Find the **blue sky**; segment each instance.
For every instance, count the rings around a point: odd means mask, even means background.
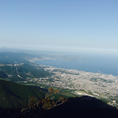
[[[118,14],[116,7],[118,7],[118,0],[0,0],[0,47],[8,47],[17,48],[51,50],[59,50],[63,51],[68,50],[90,49],[101,50],[116,50],[116,46],[117,40],[116,32],[118,16],[115,15]]]

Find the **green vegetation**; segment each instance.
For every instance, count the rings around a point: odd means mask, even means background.
[[[34,96],[38,99],[43,98],[45,95],[47,91],[38,87],[30,86],[26,86],[22,85],[7,81],[0,80],[0,107],[5,108],[16,108],[24,106],[28,104],[28,101],[30,97]]]
[[[23,111],[27,109],[33,109],[37,107],[41,109],[49,109],[55,106],[56,105],[61,104],[66,101],[67,97],[68,98],[65,93],[66,93],[66,91],[62,92],[59,90],[55,88],[42,89],[42,88],[34,86],[30,86],[18,84],[13,82],[9,81],[0,80],[0,108],[22,108],[22,112]]]
[[[24,78],[30,77],[31,78],[35,78],[46,77],[52,75],[47,71],[45,71],[42,67],[36,66],[32,64],[28,63],[30,64],[25,64],[21,66],[18,66],[17,70],[19,74],[20,75]]]
[[[24,112],[37,109],[42,110],[48,110],[53,108],[66,102],[67,100],[68,99],[60,95],[56,100],[55,98],[56,94],[59,94],[59,90],[58,89],[48,88],[48,91],[44,98],[40,99],[37,99],[37,98],[33,96],[29,98],[28,105],[27,106],[22,108],[21,111],[22,112]]]
[[[8,78],[8,79],[13,81],[17,81],[21,80],[20,81],[24,80],[28,78],[38,78],[43,77],[41,78],[45,77],[49,76],[48,77],[53,73],[49,73],[49,72],[44,70],[43,68],[39,66],[35,66],[34,64],[28,63],[23,63],[25,64],[14,66],[16,65],[7,66],[9,65],[0,66],[0,77],[3,78]]]
[[[1,71],[0,72],[0,78],[8,78],[8,76],[5,72]]]
[[[23,108],[22,111],[24,111],[27,109],[33,109],[38,107],[38,109],[49,109],[59,104],[60,103],[64,103],[61,101],[64,101],[69,98],[74,97],[79,97],[85,95],[90,95],[94,96],[99,99],[106,103],[116,104],[117,103],[118,105],[118,101],[117,96],[113,98],[114,97],[112,97],[108,99],[105,98],[101,95],[98,97],[91,92],[92,91],[87,91],[83,89],[80,90],[81,93],[83,93],[83,95],[79,95],[75,93],[77,91],[75,90],[63,89],[55,87],[51,88],[49,87],[52,87],[51,84],[44,84],[47,82],[53,82],[55,81],[53,77],[52,78],[53,72],[47,71],[42,67],[33,63],[29,62],[28,60],[32,58],[33,56],[27,54],[13,53],[9,53],[5,52],[7,53],[0,53],[0,78],[0,108]],[[91,78],[90,80],[94,82],[99,82],[112,83],[113,81],[111,80],[107,80],[103,78]],[[65,70],[59,70],[61,73],[72,74],[74,74]],[[47,80],[43,83],[44,82],[38,80],[41,78],[47,78],[48,76],[48,80]],[[67,81],[70,83],[69,87],[72,88],[73,86],[71,82],[72,81]],[[54,72],[58,72],[58,69],[55,69]],[[76,74],[79,75],[79,73]]]

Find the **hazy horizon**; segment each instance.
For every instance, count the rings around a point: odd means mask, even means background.
[[[107,0],[102,0],[96,1],[92,0],[86,1],[88,0],[61,0],[57,1],[51,0],[43,0],[37,1],[27,0],[23,1],[23,0],[18,1],[12,0],[6,0],[4,1],[0,1],[0,14],[1,18],[0,19],[0,33],[1,31],[0,40],[0,47],[25,49],[59,51],[70,51],[75,52],[81,50],[87,51],[91,51],[102,52],[107,51],[105,52],[111,51],[111,53],[117,50],[117,37],[116,33],[117,27],[117,17],[118,19],[117,12],[117,1]]]

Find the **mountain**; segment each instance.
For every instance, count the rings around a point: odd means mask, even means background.
[[[31,111],[26,113],[21,114],[20,118],[21,117],[26,118],[117,118],[118,110],[114,107],[110,106],[95,98],[86,96],[82,96],[84,97],[74,98],[72,98],[68,99],[68,101],[61,105],[51,109],[47,111],[43,111],[41,112],[38,110]]]
[[[72,98],[68,99],[68,101],[64,103],[49,110],[44,110],[42,111],[38,109],[29,110],[28,112],[24,112],[20,113],[16,111],[10,110],[12,111],[4,111],[2,114],[2,118],[8,118],[9,115],[9,118],[117,118],[118,110],[114,107],[108,105],[99,100],[92,97],[84,96],[82,97],[76,98]]]
[[[63,118],[67,117],[76,118],[90,118],[88,117],[93,118],[116,118],[117,116],[118,110],[116,108],[109,105],[108,105],[100,100],[97,99],[92,97],[87,96],[83,96],[83,97],[76,98],[72,98],[68,100],[69,101],[63,104],[62,105],[50,110],[46,115],[44,115],[45,117],[50,116],[52,118],[56,117],[57,115],[58,117],[59,118],[63,117]]]
[[[26,62],[26,57],[27,59],[30,55],[31,57],[31,55],[23,53],[18,52],[20,53],[14,52],[10,52],[6,51],[8,52],[4,51],[6,52],[2,51],[4,52],[0,52],[0,58],[1,56],[0,61],[0,63],[3,64],[9,64],[13,63],[11,64],[17,63],[21,63]]]
[[[94,118],[116,118],[116,114],[118,113],[118,110],[114,107],[117,102],[117,97],[110,91],[106,95],[106,90],[110,90],[110,87],[112,87],[112,83],[116,82],[116,79],[111,79],[111,75],[109,81],[107,75],[107,79],[102,77],[102,78],[91,77],[85,72],[81,72],[56,68],[48,66],[40,66],[33,62],[40,58],[30,54],[11,52],[13,53],[5,52],[0,52],[0,107],[0,118],[40,118],[58,118],[63,117],[61,118],[70,117],[85,118],[89,117]],[[108,102],[104,103],[101,96],[95,97],[99,95],[97,94],[94,95],[96,89],[100,90],[100,95],[107,97]],[[92,92],[87,90],[88,86],[91,86]],[[85,85],[84,89],[80,89],[82,84]],[[110,93],[114,95],[113,97],[109,97]],[[97,87],[92,87],[93,85],[97,85]],[[84,95],[91,95],[89,96],[82,96]],[[78,79],[80,81],[74,81]],[[60,103],[60,97],[62,101]],[[105,103],[113,105],[111,106]],[[95,99],[97,98],[102,100]]]
[[[34,96],[35,97],[38,99],[43,98],[41,97],[45,97],[44,96],[47,91],[47,90],[39,88],[41,87],[28,86],[15,83],[8,81],[0,80],[0,108],[19,108],[24,106],[28,104],[28,99],[29,101],[30,97]]]
[[[8,79],[12,81],[22,81],[27,79],[28,78],[43,78],[48,76],[48,77],[52,74],[50,73],[49,72],[44,70],[41,66],[37,66],[37,65],[31,63],[25,62],[26,63],[11,64],[13,63],[9,64],[0,64],[0,78]]]

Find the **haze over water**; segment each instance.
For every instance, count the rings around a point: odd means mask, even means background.
[[[111,74],[117,76],[118,74],[118,70],[117,55],[113,54],[95,53],[97,54],[93,53],[84,54],[80,53],[70,53],[72,54],[66,53],[52,53],[54,54],[50,54],[47,56],[51,58],[47,59],[46,59],[38,61],[39,64],[41,64],[53,66],[61,68],[74,69],[90,72],[96,72],[106,74]]]
[[[117,25],[118,17],[117,0],[35,0],[37,1],[29,0],[2,0],[0,3],[0,33],[1,31],[0,40],[0,47],[14,48],[18,48],[22,49],[51,50],[58,51],[56,50],[67,51],[75,50],[78,48],[82,48],[86,50],[92,48],[96,50],[117,50],[117,29],[118,29]],[[109,74],[117,75],[117,57],[111,54],[96,53],[95,54],[91,53],[84,54],[80,53],[72,54],[74,53],[67,54],[57,55],[53,55],[53,60],[43,60],[38,63],[47,64],[59,67],[76,69],[81,70],[93,72],[99,72]]]

